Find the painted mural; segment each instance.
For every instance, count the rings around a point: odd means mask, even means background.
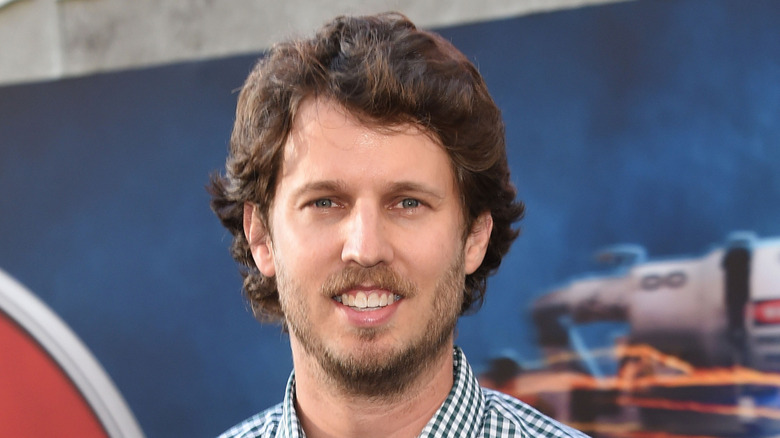
[[[511,176],[528,208],[519,236],[489,287],[482,310],[459,321],[456,340],[487,385],[506,391],[598,437],[664,438],[780,436],[780,273],[780,3],[775,0],[638,0],[558,11],[437,29],[478,65],[505,118]],[[211,436],[281,400],[291,365],[289,346],[279,327],[257,324],[242,297],[240,276],[227,250],[230,238],[209,209],[205,186],[210,174],[223,166],[235,107],[236,92],[260,54],[243,56],[0,88],[0,268],[28,288],[78,336],[114,383],[146,437]]]

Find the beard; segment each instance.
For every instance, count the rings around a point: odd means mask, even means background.
[[[326,345],[324,339],[328,334],[316,329],[309,320],[306,302],[306,294],[297,283],[286,275],[284,269],[277,269],[277,282],[280,293],[280,303],[289,329],[309,356],[315,358],[326,379],[349,395],[365,398],[390,400],[402,394],[451,346],[451,341],[461,308],[464,286],[463,253],[459,251],[453,262],[436,283],[432,307],[424,317],[426,321],[423,330],[407,343],[388,348],[372,342],[390,328],[355,328],[353,333],[361,341],[359,347],[346,351],[339,351]],[[378,265],[368,268],[350,266],[332,275],[323,283],[320,292],[322,296],[329,298],[348,288],[368,282],[405,298],[415,297],[419,292],[413,283],[386,266]]]

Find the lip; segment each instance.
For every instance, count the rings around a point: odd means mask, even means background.
[[[399,305],[404,299],[403,298],[391,304],[380,308],[368,310],[358,310],[342,304],[334,300],[333,303],[348,322],[348,324],[356,327],[365,328],[381,326],[389,322],[398,309]]]

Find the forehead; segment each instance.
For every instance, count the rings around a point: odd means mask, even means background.
[[[450,186],[454,184],[454,174],[450,158],[444,147],[431,135],[415,125],[410,124],[390,127],[367,125],[353,117],[346,109],[330,100],[309,98],[303,101],[297,111],[290,134],[285,144],[281,180],[293,176],[306,179],[345,177],[370,180],[414,178]]]

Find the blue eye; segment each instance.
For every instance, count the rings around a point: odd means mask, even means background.
[[[319,200],[315,200],[312,204],[314,207],[321,208],[329,208],[333,206],[333,201],[329,199],[317,199]]]
[[[407,208],[416,208],[420,206],[420,201],[411,198],[407,198],[401,201],[401,207],[406,209]]]

